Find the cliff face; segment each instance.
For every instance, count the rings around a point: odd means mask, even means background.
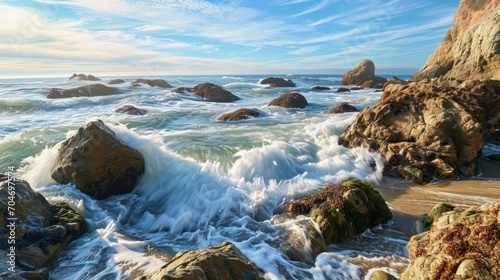
[[[447,79],[453,79],[464,80],[488,78],[496,79],[500,79],[500,1],[496,0],[462,0],[456,13],[453,24],[444,39],[435,51],[431,55],[425,64],[411,79],[411,81],[419,81],[425,78],[437,78],[443,76]]]

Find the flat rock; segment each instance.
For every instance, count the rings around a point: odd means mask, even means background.
[[[263,85],[267,85],[270,87],[296,87],[296,84],[292,81],[288,79],[277,77],[266,77],[268,78],[261,79],[259,82],[259,84]]]
[[[218,120],[227,121],[235,121],[248,119],[250,117],[258,117],[260,114],[259,110],[246,108],[242,108],[237,110],[223,115],[218,118]]]
[[[279,97],[273,100],[269,103],[269,106],[278,106],[286,108],[305,108],[308,104],[308,103],[305,97],[299,93],[295,92],[291,92],[282,95]]]
[[[84,97],[104,96],[116,94],[118,93],[118,89],[104,85],[100,84],[92,84],[90,85],[86,85],[75,88],[69,89],[51,88],[47,97],[51,99],[63,98]]]

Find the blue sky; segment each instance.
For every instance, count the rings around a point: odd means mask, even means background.
[[[318,0],[226,0],[220,1],[188,0],[1,0],[0,5],[0,66],[0,77],[68,76],[74,73],[85,73],[104,76],[125,75],[145,75],[149,76],[197,74],[233,74],[340,73],[366,58],[373,60],[378,69],[406,68],[414,70],[420,68],[445,35],[452,22],[460,0]]]

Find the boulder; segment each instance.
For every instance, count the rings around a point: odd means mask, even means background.
[[[352,112],[358,112],[359,110],[355,107],[349,104],[347,103],[349,102],[343,102],[337,106],[333,108],[329,111],[330,114],[334,113],[335,114],[339,113]]]
[[[292,203],[287,211],[294,215],[305,215],[314,219],[319,226],[326,244],[337,243],[356,236],[369,229],[381,223],[385,223],[391,219],[392,215],[385,201],[379,193],[369,184],[353,179],[337,185],[329,185],[318,193]]]
[[[500,274],[500,202],[467,209],[457,209],[443,213],[441,217],[435,221],[429,231],[413,236],[407,245],[410,260],[410,264],[402,276],[402,280],[418,279],[497,279]]]
[[[146,84],[152,87],[159,87],[166,88],[170,88],[172,87],[169,83],[162,79],[138,79],[131,83],[132,86],[139,86],[143,84]]]
[[[315,90],[330,90],[330,89],[329,87],[321,86],[314,86],[310,89]]]
[[[354,86],[356,87],[352,87],[351,86],[350,91],[355,91],[364,89],[361,87]]]
[[[467,176],[473,176],[477,174],[478,162],[485,138],[500,126],[500,81],[475,81],[465,82],[460,88],[440,88],[430,84],[422,84],[412,83],[408,85],[401,85],[395,84],[387,86],[378,104],[361,112],[355,120],[339,138],[339,144],[351,147],[366,146],[377,151],[385,157],[388,170],[393,174],[421,184],[431,181],[433,177],[441,179],[454,180],[460,175]]]
[[[158,271],[141,278],[142,280],[153,279],[173,279],[193,279],[208,280],[212,279],[223,280],[243,279],[242,280],[263,279],[264,272],[261,270],[251,261],[235,246],[231,243],[226,241],[218,245],[207,248],[194,251],[182,251],[178,253],[166,264]]]
[[[121,84],[126,82],[122,79],[112,79],[114,80],[110,80],[108,83],[109,85],[116,84]]]
[[[213,102],[232,102],[241,99],[230,92],[222,88],[221,86],[210,83],[203,83],[199,84],[192,88],[192,91],[197,95],[203,97],[206,101]]]
[[[103,199],[116,194],[122,194],[131,192],[137,184],[145,169],[144,157],[136,150],[127,146],[115,137],[115,133],[111,130],[100,120],[88,122],[85,126],[81,127],[76,134],[65,141],[61,144],[55,164],[52,168],[51,175],[54,180],[61,184],[73,183],[78,189],[92,197],[98,199]]]
[[[129,114],[134,115],[144,115],[148,112],[147,111],[146,109],[138,108],[132,105],[123,105],[115,110],[114,112],[119,113]]]
[[[448,203],[439,203],[433,207],[429,213],[422,218],[423,225],[425,230],[427,230],[430,228],[434,221],[436,221],[445,213],[451,211],[455,209],[455,207]]]
[[[481,1],[461,0],[452,25],[442,42],[430,56],[422,68],[411,77],[410,81],[420,81],[426,78],[438,78],[443,76],[445,79],[452,78],[461,80],[478,79],[500,79],[500,1]]]
[[[266,85],[270,87],[296,87],[296,84],[292,81],[288,79],[277,77],[270,77],[262,79],[259,82],[259,84],[264,85]]]
[[[384,271],[378,270],[371,275],[370,280],[396,280],[398,279],[394,276]]]
[[[28,183],[22,180],[10,181],[8,176],[0,174],[0,212],[4,215],[0,222],[0,252],[4,257],[11,253],[11,246],[15,247],[15,274],[7,270],[0,272],[0,279],[47,279],[49,266],[54,263],[70,242],[77,238],[87,231],[88,225],[84,218],[68,206],[64,204],[50,205],[42,195],[32,190]],[[17,220],[8,220],[8,218],[17,218]],[[14,193],[13,201],[9,198]],[[16,228],[10,227],[13,222]],[[16,204],[9,204],[11,200]],[[6,258],[2,258],[4,263]]]
[[[360,86],[365,84],[365,87],[371,87],[376,84],[383,84],[388,80],[381,77],[375,76],[375,67],[374,63],[370,60],[367,59],[360,62],[357,66],[352,69],[347,71],[344,75],[342,81],[342,85],[356,85]]]
[[[86,85],[75,88],[69,89],[51,88],[47,97],[53,99],[61,98],[84,97],[103,96],[112,95],[118,93],[118,89],[100,84],[93,84],[89,85]]]
[[[336,92],[351,92],[351,90],[349,88],[341,87],[337,89]]]
[[[193,88],[189,87],[180,87],[175,89],[172,91],[178,93],[189,92],[193,92]]]
[[[250,117],[257,117],[261,114],[260,113],[259,111],[255,109],[242,108],[237,110],[223,115],[218,118],[218,120],[227,121],[235,121],[248,119]]]
[[[78,74],[74,74],[68,79],[71,80],[75,80],[92,81],[99,81],[102,80],[92,75]]]
[[[308,103],[304,96],[299,93],[295,92],[291,92],[282,95],[279,97],[271,101],[268,106],[278,106],[286,108],[305,108],[308,104]]]

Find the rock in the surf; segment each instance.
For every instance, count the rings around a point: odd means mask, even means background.
[[[144,84],[148,85],[152,87],[170,88],[172,87],[169,83],[162,79],[136,79],[135,81],[130,84],[133,86],[139,86]]]
[[[305,97],[299,93],[295,92],[291,92],[282,95],[277,98],[273,100],[269,103],[269,106],[278,106],[286,108],[305,108],[308,104],[308,103]]]
[[[345,73],[342,80],[342,85],[356,85],[366,87],[372,87],[375,85],[382,85],[388,80],[386,79],[375,75],[375,67],[374,63],[370,60],[367,59],[360,62],[357,66],[350,70]]]
[[[349,88],[341,87],[337,89],[336,92],[351,92],[351,90]]]
[[[340,242],[360,234],[366,230],[379,224],[387,222],[392,218],[392,214],[383,198],[370,184],[353,179],[337,185],[330,185],[326,187],[318,193],[292,203],[289,207],[288,211],[294,215],[305,215],[314,219],[319,226],[325,241],[328,244]]]
[[[261,270],[251,261],[235,246],[231,243],[226,241],[218,245],[210,247],[206,249],[201,249],[194,251],[182,251],[177,254],[166,264],[158,271],[146,276],[141,277],[142,280],[153,279],[213,279],[222,280],[245,279],[264,279],[264,272]]]
[[[7,175],[0,174],[0,212],[4,215],[0,222],[0,252],[3,257],[2,268],[6,264],[10,267],[9,261],[12,255],[15,259],[15,274],[6,269],[0,272],[0,279],[47,279],[48,267],[57,260],[69,243],[87,231],[87,223],[85,219],[67,205],[63,204],[50,205],[40,193],[33,191],[27,182],[20,180],[10,181]],[[11,246],[15,247],[15,252],[12,254]],[[9,220],[9,218],[16,218],[16,220]]]
[[[268,78],[261,79],[259,82],[259,84],[264,85],[266,85],[270,87],[296,87],[296,84],[292,81],[288,79],[277,77],[266,77]]]
[[[330,90],[330,89],[329,87],[321,86],[314,86],[310,89],[315,90],[321,91],[326,90]]]
[[[104,96],[111,95],[118,93],[118,89],[113,87],[109,87],[101,84],[92,84],[90,85],[86,85],[75,88],[68,89],[52,88],[49,91],[47,98],[54,99],[61,98],[84,97]]]
[[[337,106],[333,108],[329,111],[330,114],[334,114],[350,112],[358,112],[359,110],[355,107],[351,105],[347,102],[343,102]]]
[[[242,108],[229,113],[227,113],[219,117],[218,120],[227,121],[234,121],[243,120],[247,119],[251,117],[257,117],[261,114],[260,113],[257,109],[244,108]]]
[[[410,260],[410,264],[402,276],[402,280],[420,279],[497,279],[500,274],[500,202],[465,209],[457,209],[443,213],[432,225],[429,231],[413,236],[407,246]]]
[[[427,84],[412,83],[407,85],[392,84],[387,86],[378,104],[362,111],[339,139],[339,144],[351,147],[366,146],[377,151],[385,157],[388,170],[392,173],[417,183],[426,183],[434,178],[453,180],[461,176],[473,176],[477,174],[478,164],[484,142],[496,129],[500,128],[500,81],[486,80],[465,82],[460,88],[442,88]]]
[[[145,115],[147,112],[147,110],[142,108],[138,108],[132,105],[124,105],[116,109],[115,110],[114,112],[127,114],[136,115]]]
[[[126,82],[122,79],[112,79],[114,80],[110,80],[108,83],[109,85],[116,84],[121,84]]]
[[[99,81],[102,80],[94,76],[89,74],[90,75],[80,74],[74,74],[68,79],[70,80],[74,80],[91,81]]]
[[[230,92],[222,88],[221,86],[210,83],[203,83],[195,86],[191,89],[196,95],[203,97],[206,101],[213,102],[221,102],[225,103],[239,100],[241,99]]]
[[[112,195],[128,193],[134,189],[145,170],[145,165],[143,155],[136,150],[126,145],[116,138],[115,133],[110,129],[100,120],[87,122],[87,124],[79,129],[77,133],[62,143],[60,147],[55,165],[52,168],[51,176],[57,182],[62,184],[73,183],[78,189],[92,197],[98,199],[103,199]]]

